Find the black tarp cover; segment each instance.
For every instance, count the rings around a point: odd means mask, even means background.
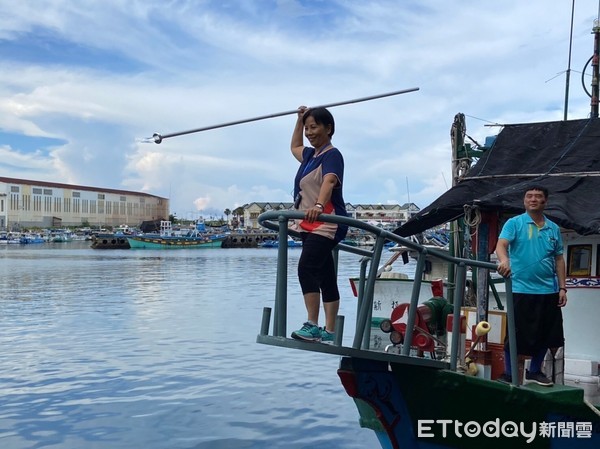
[[[153,220],[143,221],[140,225],[140,230],[144,233],[159,233],[161,228],[160,224],[162,219],[155,219],[157,220]]]
[[[465,206],[478,206],[481,211],[494,211],[510,213],[522,213],[524,191],[529,184],[539,184],[549,189],[549,198],[544,214],[562,227],[573,230],[582,235],[600,234],[600,119],[580,120],[508,125],[499,133],[494,144],[467,173],[463,181],[453,187],[395,231],[400,236],[410,236],[455,219],[463,215]]]

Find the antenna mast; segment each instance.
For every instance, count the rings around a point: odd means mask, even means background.
[[[566,73],[565,101],[564,112],[564,120],[567,120],[568,111],[569,89],[570,82],[571,62],[572,49],[573,35],[573,28],[574,14],[575,0],[572,0],[572,11],[571,18],[570,37],[569,44],[568,63],[568,67]]]
[[[600,27],[599,20],[595,18],[593,32],[594,36],[594,53],[592,59],[592,82],[591,105],[591,118],[598,118],[599,114],[598,102],[599,94],[600,56]]]

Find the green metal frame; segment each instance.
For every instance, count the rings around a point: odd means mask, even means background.
[[[450,363],[410,356],[410,345],[402,345],[401,354],[396,354],[369,350],[370,319],[371,321],[374,287],[385,241],[391,241],[417,252],[418,256],[408,315],[405,341],[412,341],[417,308],[426,258],[429,254],[456,266],[455,293],[453,304],[453,316],[459,316],[464,299],[464,291],[467,271],[467,267],[477,267],[496,271],[496,265],[490,262],[454,257],[444,252],[429,248],[367,223],[352,218],[325,214],[321,214],[318,220],[331,223],[342,224],[371,233],[375,238],[375,246],[371,249],[349,246],[342,243],[336,245],[335,253],[337,262],[337,251],[345,251],[363,256],[360,267],[356,328],[352,346],[348,348],[341,345],[343,331],[343,317],[338,317],[338,331],[333,345],[323,345],[286,338],[287,308],[287,284],[288,250],[287,245],[279,245],[275,299],[272,336],[268,334],[271,317],[271,308],[264,308],[260,333],[257,338],[257,342],[266,344],[340,355],[386,361],[429,366],[456,371],[458,366],[460,320],[453,320],[452,339]],[[289,228],[289,220],[304,219],[304,213],[299,211],[268,211],[258,217],[259,223],[266,228],[278,231],[280,241],[287,241],[288,234],[299,237],[299,233]],[[506,299],[507,321],[513,385],[517,386],[518,370],[511,279],[506,278]]]

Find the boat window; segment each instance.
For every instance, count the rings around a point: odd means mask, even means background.
[[[568,264],[567,275],[570,276],[591,276],[591,263],[592,245],[573,245],[569,246],[567,264]]]

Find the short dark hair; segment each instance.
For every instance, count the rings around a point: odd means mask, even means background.
[[[330,124],[331,129],[328,135],[331,139],[335,131],[335,124],[334,119],[331,113],[325,108],[321,107],[318,107],[313,109],[309,109],[303,116],[303,125],[308,117],[312,116],[317,124],[322,125],[326,127]]]
[[[536,191],[540,191],[545,195],[543,196],[547,199],[549,195],[548,189],[546,187],[539,185],[533,184],[529,186],[528,186],[523,193],[524,196],[527,192],[535,190]]]

